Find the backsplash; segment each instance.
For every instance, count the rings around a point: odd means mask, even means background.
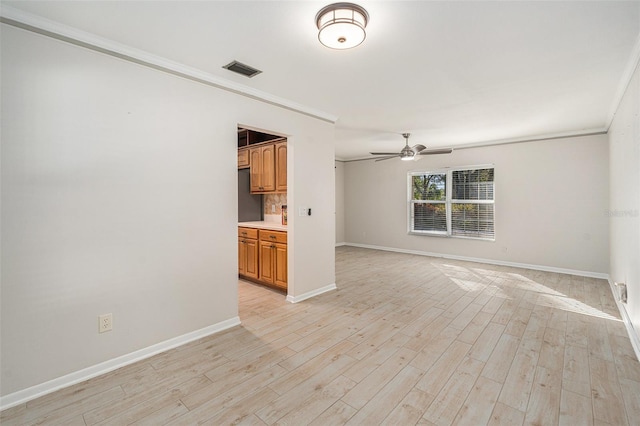
[[[287,193],[280,193],[278,194],[265,194],[263,201],[264,215],[270,215],[274,214],[279,215],[281,214],[281,205],[287,205]],[[271,209],[275,204],[275,212]]]

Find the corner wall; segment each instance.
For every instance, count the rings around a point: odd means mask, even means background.
[[[627,285],[628,302],[619,305],[629,319],[635,334],[635,350],[640,355],[640,288],[640,66],[637,66],[616,113],[609,131],[610,191],[609,225],[610,233],[610,277],[612,282],[621,282]]]
[[[46,388],[48,383],[166,342],[237,320],[237,211],[236,130],[239,123],[289,135],[289,203],[293,212],[298,202],[313,208],[313,217],[290,217],[289,251],[290,297],[308,294],[335,283],[334,234],[334,153],[333,124],[40,35],[2,24],[2,182],[1,204],[2,248],[0,337],[2,405]],[[98,314],[113,313],[113,331],[98,335]]]
[[[609,271],[608,241],[609,235],[607,214],[609,198],[608,179],[608,148],[606,135],[599,135],[454,150],[453,154],[428,156],[416,162],[406,162],[391,160],[379,162],[369,161],[348,162],[345,167],[346,243],[373,246],[504,263],[537,266],[550,270],[559,270],[604,277]],[[407,235],[407,172],[435,170],[450,167],[469,166],[493,164],[495,168],[495,242],[466,239]]]

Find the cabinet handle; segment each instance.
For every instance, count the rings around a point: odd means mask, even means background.
[[[274,249],[277,247],[275,245],[271,245],[271,248]]]
[[[268,238],[275,239],[276,239],[276,236],[274,235],[270,235],[270,237]]]

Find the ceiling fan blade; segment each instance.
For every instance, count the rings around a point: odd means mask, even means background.
[[[411,149],[416,153],[418,153],[426,149],[426,147],[424,145],[420,144],[415,144]]]
[[[375,161],[377,162],[386,160],[398,157],[400,156],[396,154],[397,155],[389,155],[391,156],[377,158]]]
[[[382,152],[370,152],[371,155],[380,155],[391,156],[395,156],[399,155],[398,153]]]
[[[418,155],[429,155],[444,154],[448,154],[452,153],[453,150],[450,148],[446,148],[448,149],[436,149],[424,151],[419,152]]]

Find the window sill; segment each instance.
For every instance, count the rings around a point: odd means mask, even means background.
[[[460,239],[473,240],[491,242],[495,242],[495,238],[489,239],[490,238],[473,237],[471,236],[449,235],[445,233],[441,233],[424,231],[408,231],[407,235],[425,236],[432,237],[449,238]]]
[[[410,235],[427,236],[440,237],[444,237],[446,238],[450,236],[445,232],[441,232],[419,231],[409,231],[408,234]]]

